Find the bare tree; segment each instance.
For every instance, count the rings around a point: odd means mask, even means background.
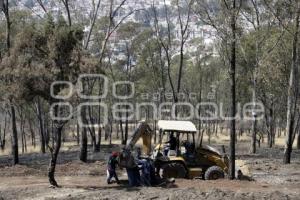
[[[18,148],[18,135],[16,123],[16,113],[12,98],[9,99],[12,124],[12,135],[13,133],[12,142],[12,152],[14,159],[14,164],[18,164],[19,163]],[[6,40],[7,54],[10,55],[10,51],[11,43],[10,39],[11,31],[11,25],[9,9],[9,5],[8,0],[1,0],[0,3],[1,6],[0,7],[5,16],[6,22]]]
[[[19,163],[19,159],[18,144],[18,135],[16,123],[16,114],[15,107],[12,103],[12,101],[10,106],[11,110],[11,120],[12,124],[11,122],[12,128],[12,152],[14,160],[14,163],[15,165]]]
[[[237,38],[237,21],[242,3],[242,1],[232,0],[224,0],[219,3],[220,13],[213,13],[214,17],[211,12],[213,12],[209,5],[208,6],[208,1],[203,1],[197,0],[196,2],[197,10],[194,12],[197,13],[202,21],[206,24],[214,28],[217,32],[222,41],[225,45],[226,50],[229,48],[228,52],[226,51],[226,56],[229,62],[230,96],[230,142],[229,146],[230,150],[230,154],[229,179],[235,179],[235,151],[236,129],[236,118],[235,120],[236,112],[236,60]]]
[[[85,128],[81,128],[81,137],[80,150],[79,159],[83,162],[87,162],[87,153],[88,155],[87,146],[88,141],[87,134],[87,128],[83,127]],[[83,109],[81,114],[83,122],[86,123],[86,111],[87,110]]]
[[[47,13],[47,11],[45,7],[43,2],[41,1],[43,0],[36,0],[37,2],[45,13]]]
[[[70,11],[69,0],[61,0],[61,1],[65,7],[67,14],[68,18],[68,22],[69,26],[72,26],[72,22],[71,15]]]
[[[229,71],[230,77],[231,104],[230,109],[230,115],[232,118],[230,122],[230,159],[229,176],[230,180],[235,178],[235,149],[236,127],[236,122],[235,118],[236,112],[236,81],[235,77],[236,73],[236,36],[237,32],[236,27],[237,13],[237,9],[236,0],[232,0],[232,5],[230,6],[226,4],[226,0],[224,0],[226,7],[231,13],[231,31],[232,37],[230,47],[231,45],[231,54],[230,67]]]
[[[3,132],[2,130],[2,126],[0,126],[0,147],[2,151],[4,151],[6,143],[6,139],[7,125],[7,112],[4,108],[3,110],[4,114],[4,119]]]
[[[125,4],[127,0],[123,0],[116,6],[114,5],[115,1],[111,0],[109,6],[109,11],[108,16],[107,16],[109,20],[107,29],[105,31],[105,36],[101,44],[99,62],[99,66],[96,71],[99,73],[101,72],[101,68],[103,63],[103,59],[104,59],[106,55],[105,55],[108,43],[112,35],[127,18],[131,15],[138,10],[133,10],[129,12],[118,21],[115,20],[117,14],[122,8]],[[96,151],[100,150],[101,135],[101,127],[99,127],[98,132],[98,141],[96,141],[96,132],[95,128],[87,128],[90,133],[92,138],[93,146],[95,147],[94,150]],[[95,9],[93,13],[93,16],[91,22],[91,27],[88,34],[85,45],[85,49],[89,48],[88,47],[88,44],[96,21],[99,8],[100,8],[101,0],[99,0]],[[92,122],[92,116],[91,109],[88,113],[89,116],[87,120],[87,123]],[[81,149],[83,155],[88,150],[84,149],[88,146],[84,145],[83,145]],[[87,89],[90,89],[94,87],[95,81],[91,81],[93,82],[89,85]],[[83,137],[80,138],[82,138],[82,142],[84,142],[87,140]],[[99,110],[98,117],[100,121],[100,112]],[[84,117],[86,116],[81,116]]]
[[[250,153],[256,153],[257,131],[258,131],[257,122],[257,113],[255,113],[255,106],[258,98],[257,95],[257,75],[262,61],[265,57],[265,53],[262,50],[262,46],[268,37],[270,33],[269,31],[271,27],[270,26],[271,22],[267,24],[267,29],[266,33],[261,36],[258,36],[255,42],[255,62],[253,66],[252,81],[252,95],[253,109],[252,113],[253,117],[252,126],[252,135],[251,140]],[[262,0],[252,0],[246,5],[245,3],[245,8],[241,10],[241,13],[244,18],[252,27],[256,32],[260,32],[263,25],[261,23],[262,19],[261,18],[262,12],[261,14]],[[266,123],[271,128],[266,130],[271,133],[267,135],[273,135],[273,116],[265,115],[267,120]],[[253,65],[249,62],[249,58],[245,54],[244,48],[240,44],[241,51],[244,55],[244,59],[247,65]],[[266,52],[270,53],[273,49],[268,49]],[[267,106],[267,101],[266,103],[264,98],[263,101],[264,105]],[[281,36],[277,39],[281,40]]]
[[[36,106],[36,112],[39,124],[40,134],[40,151],[43,153],[47,152],[46,151],[46,142],[44,126],[43,111],[43,110],[40,98],[38,98],[36,104],[35,102]]]
[[[284,153],[284,158],[283,160],[284,164],[289,164],[291,160],[291,156],[293,143],[293,136],[295,133],[295,129],[294,131],[296,113],[297,107],[298,85],[298,64],[299,60],[298,55],[299,52],[298,45],[300,14],[300,6],[298,1],[296,1],[295,6],[296,11],[294,23],[293,45],[292,54],[292,62],[290,72],[288,91],[287,112],[287,126],[286,128],[287,132],[286,145]]]
[[[177,83],[177,93],[179,93],[181,88],[181,82],[183,74],[184,60],[184,46],[189,36],[188,28],[189,26],[191,11],[191,7],[195,1],[191,0],[187,3],[187,11],[186,16],[186,20],[184,23],[183,20],[182,9],[178,0],[176,2],[178,17],[180,28],[180,60],[178,76]]]
[[[9,5],[8,0],[0,0],[0,8],[3,13],[4,13],[6,21],[6,44],[8,53],[8,55],[10,50],[11,44],[10,38],[11,32],[11,25],[9,9]]]
[[[101,46],[99,62],[101,68],[105,55],[105,51],[107,47],[108,42],[111,36],[119,27],[129,16],[138,11],[142,9],[140,9],[132,10],[125,15],[118,21],[116,23],[115,18],[115,17],[117,14],[127,1],[128,0],[122,0],[119,5],[114,8],[114,0],[111,0],[110,3],[109,7],[109,11],[108,15],[109,21],[108,26],[106,30],[104,39],[102,42]]]
[[[253,74],[253,95],[252,100],[255,106],[256,100],[256,85],[257,81],[256,77],[256,71],[259,67],[259,56],[258,56],[260,52],[259,51],[259,44],[257,39],[256,42],[256,61]],[[252,123],[252,130],[251,147],[250,152],[252,153],[256,153],[256,145],[257,127],[257,114],[256,114],[253,109],[253,114],[254,119]],[[256,24],[253,20],[253,26],[258,32],[260,29],[260,15],[258,7],[257,2],[256,0],[251,0],[253,8],[254,8],[255,12],[255,18]],[[252,108],[254,109],[256,108]]]
[[[89,44],[92,32],[94,28],[95,23],[98,15],[99,7],[100,9],[101,0],[98,0],[97,6],[93,8],[92,17],[90,24],[90,28],[86,39],[85,42],[84,48],[87,49]],[[93,4],[94,6],[94,3]]]
[[[298,120],[296,119],[298,114],[297,103],[299,93],[298,78],[299,74],[298,70],[299,64],[299,48],[298,46],[299,38],[300,8],[300,4],[298,0],[288,1],[271,1],[263,0],[268,9],[277,20],[279,24],[292,38],[292,52],[289,80],[288,84],[287,99],[287,117],[286,132],[287,134],[286,139],[286,143],[284,153],[283,164],[289,164],[291,160],[291,156],[293,143],[295,136],[297,128],[296,129]],[[289,20],[291,21],[292,26],[288,26],[285,22],[284,18],[288,17],[285,15],[281,15],[280,11],[285,9],[290,9],[291,12],[289,16]]]
[[[158,15],[156,8],[154,5],[154,1],[153,0],[152,7],[154,15],[154,26],[158,43],[161,47],[163,50],[166,57],[167,73],[169,82],[172,92],[173,96],[173,100],[174,102],[178,102],[178,99],[173,81],[171,75],[172,54],[172,41],[171,24],[168,7],[167,6],[165,0],[164,1],[165,19],[167,26],[167,34],[166,39],[164,34],[161,30],[161,28],[159,24]]]

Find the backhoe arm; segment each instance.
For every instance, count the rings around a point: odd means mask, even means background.
[[[132,149],[140,138],[142,138],[143,144],[142,152],[147,155],[149,155],[151,151],[151,139],[152,131],[149,125],[145,122],[140,122],[138,126],[134,132],[132,136],[128,142],[126,148],[127,149]]]

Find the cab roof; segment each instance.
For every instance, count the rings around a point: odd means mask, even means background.
[[[196,126],[190,121],[184,121],[166,120],[159,120],[157,126],[158,124],[158,128],[163,130],[164,131],[173,131],[187,133],[192,133],[197,132]]]

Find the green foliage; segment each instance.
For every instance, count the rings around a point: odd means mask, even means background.
[[[82,26],[88,26],[89,21],[86,17],[70,28],[62,15],[55,19],[50,15],[45,16],[45,19],[34,18],[29,11],[11,10],[12,30],[11,37],[12,44],[11,55],[7,58],[5,46],[6,29],[0,29],[1,74],[2,80],[1,92],[3,98],[13,97],[17,100],[30,100],[37,96],[41,96],[48,101],[51,101],[49,89],[52,82],[56,80],[69,80],[75,83],[79,73],[89,73],[104,72],[113,80],[129,80],[135,82],[136,94],[145,93],[167,92],[171,92],[171,87],[169,81],[166,55],[158,41],[157,34],[161,37],[164,44],[168,43],[168,31],[165,22],[158,23],[159,33],[155,32],[154,24],[146,24],[131,22],[122,23],[111,36],[106,49],[103,64],[106,68],[99,67],[99,57],[103,42],[111,22],[108,16],[100,17],[96,21],[88,51],[82,51],[81,46],[84,35]],[[294,8],[279,0],[273,6],[286,25],[287,31],[279,28],[270,18],[270,13],[261,13],[260,17],[262,24],[260,30],[246,30],[243,22],[239,16],[237,28],[238,33],[236,78],[237,84],[237,100],[242,103],[252,101],[253,75],[257,73],[257,97],[266,104],[270,104],[270,97],[276,97],[277,111],[284,114],[285,97],[288,79],[291,62],[291,37],[288,31],[292,31],[293,27],[289,25],[291,17],[284,9],[294,12]],[[210,101],[223,102],[225,106],[229,105],[229,78],[228,71],[229,59],[230,27],[229,14],[222,3],[215,2],[210,4],[209,12],[212,21],[218,29],[216,42],[213,46],[206,45],[201,37],[188,40],[185,47],[182,83],[182,92],[187,93],[198,93],[197,100],[192,102],[200,101],[200,93],[202,101]],[[176,86],[179,62],[179,42],[175,37],[174,31],[177,24],[171,19],[177,19],[178,11],[172,8],[176,8],[173,0],[173,7],[167,7],[170,18],[171,39],[169,49],[171,57],[170,75]],[[252,19],[255,13],[250,4],[244,3],[240,10]],[[204,8],[199,0],[192,9],[205,19]],[[159,18],[165,20],[165,8],[157,8],[157,14]],[[206,98],[211,91],[211,86],[217,86],[215,98],[210,99]],[[153,10],[149,9],[147,15],[148,19],[142,19],[154,22]],[[0,26],[5,28],[5,21],[0,21]],[[204,21],[198,20],[196,24],[205,24]],[[219,56],[210,55],[218,50]],[[181,7],[181,13],[185,13],[185,7]],[[58,88],[57,93],[62,92],[63,88]],[[260,62],[257,68],[256,57]],[[196,51],[191,50],[193,47]]]
[[[61,17],[56,24],[50,16],[41,26],[43,27],[42,32],[39,29],[40,24],[31,23],[26,25],[15,37],[10,56],[3,59],[1,66],[1,75],[11,81],[3,83],[7,88],[4,89],[9,96],[14,96],[14,99],[25,99],[30,100],[36,96],[41,96],[51,102],[50,91],[50,86],[52,82],[57,80],[66,81],[73,81],[76,79],[79,72],[80,58],[80,47],[83,36],[83,33],[81,29],[77,27],[69,27]],[[59,93],[62,88],[60,88],[55,92]]]

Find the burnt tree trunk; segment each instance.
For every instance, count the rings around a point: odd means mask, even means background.
[[[120,139],[119,133],[120,129],[118,123],[115,124],[116,128],[116,135],[117,139]]]
[[[10,106],[11,110],[11,115],[12,131],[12,150],[13,160],[13,164],[15,165],[19,163],[19,159],[18,144],[18,135],[16,121],[16,113],[14,105],[12,105]]]
[[[31,138],[31,145],[35,148],[36,147],[35,140],[35,133],[33,129],[32,123],[32,119],[29,119],[31,118],[27,116],[27,120],[29,127],[30,134]]]
[[[87,147],[88,143],[87,134],[87,130],[86,128],[82,128],[81,137],[80,152],[79,159],[83,162],[87,162],[87,152],[88,154]]]
[[[96,135],[94,131],[95,130],[90,130],[95,128],[88,128],[91,138],[91,145],[92,143],[93,152],[97,152],[98,151],[97,148]]]
[[[251,142],[251,146],[250,153],[254,154],[256,153],[256,149],[257,133],[257,120],[255,115],[252,123],[252,133]]]
[[[270,111],[270,119],[269,117],[270,123],[269,121],[270,125],[269,130],[270,137],[268,143],[269,141],[269,148],[272,148],[273,147],[275,134],[274,129],[274,112],[272,107],[274,106],[271,106]]]
[[[4,151],[5,149],[6,139],[6,135],[7,121],[6,115],[5,114],[4,124],[3,135],[1,139],[1,150]]]
[[[6,22],[6,45],[8,53],[8,55],[10,55],[10,51],[11,43],[10,39],[11,29],[11,24],[9,10],[9,5],[8,0],[2,0],[2,2],[0,2],[2,7],[1,7],[3,12],[5,16]]]
[[[93,152],[97,152],[99,151],[97,147],[97,144],[96,131],[94,126],[95,124],[94,114],[92,109],[90,108],[92,107],[88,107],[88,117],[90,121],[91,127],[88,127],[88,130],[90,134],[91,138],[91,143],[93,148]],[[100,117],[99,115],[98,117]]]
[[[128,137],[128,112],[126,112],[125,128],[125,132],[123,144],[126,145]]]
[[[25,150],[25,145],[24,134],[23,125],[23,121],[21,118],[20,123],[20,128],[21,138],[22,150],[22,154],[24,154]]]
[[[76,135],[77,145],[80,145],[80,127],[78,123],[77,123],[76,127],[77,131],[77,137]]]
[[[122,120],[123,119],[119,120],[119,124],[121,133],[121,139],[123,145],[124,139],[124,135],[123,124]]]
[[[50,184],[55,187],[58,187],[58,185],[55,179],[55,172],[57,160],[58,155],[60,150],[61,144],[62,134],[63,126],[58,123],[55,123],[54,126],[54,134],[56,135],[56,139],[54,147],[50,149],[51,157],[51,158],[48,170],[48,179]]]
[[[97,145],[97,149],[99,153],[101,149],[101,141],[102,137],[101,139],[102,135],[102,130],[101,126],[99,126],[98,131]]]
[[[87,144],[88,146],[87,130],[88,132],[87,128],[83,127],[82,126],[81,137],[80,152],[79,159],[83,162],[87,162],[87,157],[88,151]],[[81,111],[81,115],[83,123],[83,124],[87,124],[86,113],[86,109],[84,109]]]
[[[102,135],[101,120],[101,109],[99,106],[98,113],[98,125],[99,125],[98,129],[97,133],[98,131],[98,137],[96,137],[96,152],[100,152],[101,148],[101,139]],[[101,103],[101,100],[99,100],[99,103]]]
[[[300,149],[300,131],[298,132],[297,141],[297,149]]]
[[[18,111],[20,119],[19,128],[21,135],[22,151],[23,154],[26,150],[27,152],[26,138],[24,129],[25,123],[24,115],[23,112],[23,108],[20,106]]]
[[[230,122],[230,154],[229,173],[229,179],[234,179],[235,177],[235,142],[236,132],[235,128],[236,124],[235,118],[236,110],[236,82],[235,78],[236,62],[236,0],[233,0],[233,3],[231,11],[231,29],[232,35],[231,46],[231,50],[230,71],[229,69],[230,77],[230,92],[231,100],[230,117],[232,118]]]
[[[18,164],[19,163],[18,148],[18,138],[16,120],[16,114],[14,105],[12,105],[12,99],[10,99],[11,120],[12,124],[12,153],[14,160],[13,159],[14,164]],[[6,40],[7,54],[10,55],[10,50],[11,44],[10,40],[11,28],[11,24],[9,10],[9,5],[8,0],[3,0],[1,3],[3,13],[4,13],[6,21]]]
[[[40,152],[44,154],[46,151],[46,143],[44,126],[43,119],[43,112],[40,99],[38,99],[37,102],[37,110],[39,126],[40,134]]]

